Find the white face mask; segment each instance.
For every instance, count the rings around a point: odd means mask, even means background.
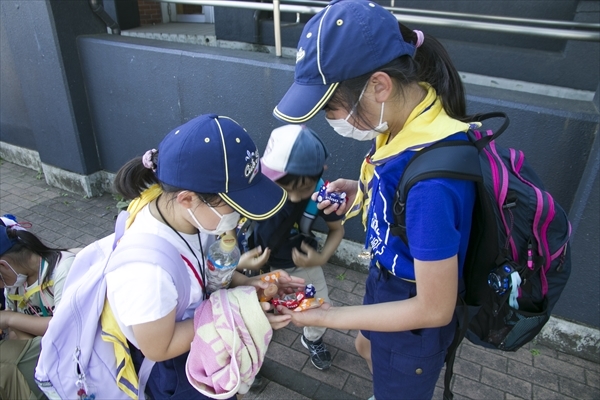
[[[223,215],[221,214],[212,207],[208,206],[214,213],[220,217],[220,220],[217,226],[214,230],[209,230],[204,228],[198,221],[195,216],[190,209],[186,209],[194,221],[198,230],[206,234],[215,235],[220,235],[227,231],[232,230],[236,228],[240,218],[240,214],[234,211],[231,213]]]
[[[10,285],[8,285],[4,279],[4,278],[0,273],[0,277],[2,280],[6,289],[15,289],[24,286],[24,285],[27,280],[27,275],[20,274],[15,271],[14,269],[7,261],[3,260],[2,262],[16,275],[16,280],[14,284]]]
[[[374,139],[378,135],[388,130],[388,123],[383,121],[384,105],[386,103],[382,103],[379,124],[373,129],[361,130],[353,126],[348,120],[356,108],[355,105],[352,110],[345,119],[340,119],[334,120],[325,118],[329,124],[339,135],[361,141],[365,141]],[[365,86],[358,99],[357,104],[361,99],[367,86]]]

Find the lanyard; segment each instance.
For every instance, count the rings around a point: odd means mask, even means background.
[[[200,279],[196,270],[188,259],[182,256],[187,265],[191,268],[199,282],[203,292],[203,299],[208,299],[207,293],[202,282],[204,282],[206,278],[205,271],[205,266],[204,264],[205,260],[199,231],[197,232],[198,242],[201,253],[202,261],[201,264],[195,252],[187,241],[177,230],[173,228],[170,224],[164,217],[159,207],[158,206],[158,202],[160,198],[160,194],[155,203],[156,209],[162,219],[165,223],[186,245],[196,260],[199,268],[202,279]]]
[[[199,284],[203,291],[204,291],[204,285],[200,276],[198,272],[194,267],[190,260],[183,255],[181,255],[181,257],[189,268],[190,268],[197,280]]]

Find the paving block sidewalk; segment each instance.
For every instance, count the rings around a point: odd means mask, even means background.
[[[452,387],[456,399],[600,399],[600,364],[582,359],[533,343],[512,353],[489,350],[474,346],[465,341],[458,350]],[[300,342],[301,328],[289,326],[275,332],[261,372],[264,377],[262,384],[248,393],[243,399],[251,400],[310,399],[339,399],[344,400],[367,399],[372,395],[372,385],[369,370],[353,348],[357,331],[328,330],[323,338],[333,356],[333,366],[327,371],[318,371],[311,364],[306,350]],[[41,173],[1,160],[0,165],[0,214],[9,213],[32,223],[31,231],[38,235],[47,245],[57,247],[82,247],[112,232],[116,214],[116,200],[109,194],[94,198],[85,198],[47,185]],[[329,264],[324,267],[330,291],[330,297],[335,306],[361,304],[365,288],[366,274],[342,266]],[[434,398],[441,399],[443,390],[443,371],[438,382]]]

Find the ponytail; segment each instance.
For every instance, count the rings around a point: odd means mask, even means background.
[[[446,112],[449,116],[458,120],[465,121],[469,119],[466,113],[466,102],[464,88],[458,72],[454,66],[447,51],[437,39],[430,35],[424,34],[424,42],[417,48],[414,60],[417,64],[417,68],[418,80],[429,83],[435,89],[437,94],[442,98],[443,105]],[[416,45],[418,38],[416,32],[399,23],[401,33],[406,42],[412,43]]]
[[[142,157],[136,157],[128,162],[122,167],[118,171],[113,184],[114,190],[126,199],[131,200],[137,197],[146,189],[150,186],[159,182],[154,171],[155,168],[148,168],[144,165]],[[157,153],[152,153],[152,165],[156,166]]]

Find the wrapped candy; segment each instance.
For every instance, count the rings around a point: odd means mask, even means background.
[[[267,302],[273,298],[277,293],[278,291],[278,287],[275,283],[271,283],[266,289],[259,291],[259,301],[262,302]]]
[[[316,290],[313,284],[307,284],[305,288],[305,294],[306,298],[314,298],[315,294],[316,294]]]
[[[279,276],[280,278],[280,273],[278,272],[275,272],[271,273],[263,274],[260,279],[264,282],[278,282]]]
[[[262,275],[260,279],[264,282],[270,282],[269,286],[265,289],[259,290],[258,294],[260,302],[269,302],[275,307],[279,305],[295,311],[303,311],[312,308],[316,308],[323,304],[324,300],[321,298],[315,298],[316,290],[313,284],[307,284],[304,290],[300,290],[295,293],[285,295],[280,298],[276,297],[279,289],[276,283],[277,283],[280,276],[279,272],[275,272]]]
[[[263,282],[271,282],[267,288],[263,290],[259,291],[259,302],[267,302],[273,298],[277,294],[278,290],[278,286],[276,284],[280,275],[279,272],[277,272],[266,274],[260,277]]]
[[[298,291],[295,293],[286,295],[281,298],[274,298],[269,301],[275,306],[280,305],[295,311],[303,311],[312,308],[316,308],[323,304],[324,300],[321,298],[315,298],[315,290],[314,285],[308,284],[304,291]]]
[[[289,309],[295,309],[305,297],[303,292],[298,291],[297,293],[291,294],[286,295],[281,298],[275,298],[270,301],[275,306],[281,305]]]
[[[297,312],[319,307],[324,303],[324,299],[322,298],[316,298],[312,297],[314,298],[306,298],[300,302],[300,304],[293,310]]]

